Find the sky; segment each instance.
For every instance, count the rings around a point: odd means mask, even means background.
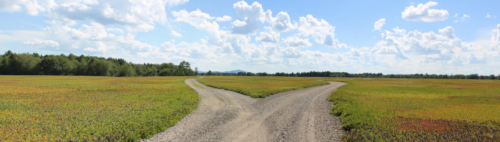
[[[477,73],[481,75],[500,74],[500,0],[459,1],[453,0],[436,1],[400,0],[402,1],[384,0],[379,1],[301,0],[244,1],[230,0],[56,0],[0,0],[0,54],[10,50],[15,53],[68,54],[121,58],[134,63],[178,63],[182,61],[188,61],[200,71],[226,71],[239,69],[254,72],[282,72],[327,71],[358,73],[411,74],[417,73],[448,74],[468,74]]]

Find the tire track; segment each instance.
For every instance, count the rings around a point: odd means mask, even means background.
[[[184,82],[199,94],[200,102],[197,109],[173,126],[164,131],[159,133],[148,139],[142,140],[147,142],[154,141],[260,141],[340,141],[340,137],[344,132],[341,128],[340,119],[328,113],[333,104],[325,99],[336,89],[346,83],[332,82],[328,85],[326,85],[279,93],[265,98],[254,98],[230,91],[208,87],[198,82],[194,79],[189,79]],[[201,86],[201,88],[195,87],[194,84]]]

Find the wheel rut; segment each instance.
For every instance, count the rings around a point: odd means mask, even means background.
[[[328,85],[326,85],[279,93],[265,98],[254,98],[234,92],[205,86],[194,79],[188,79],[184,82],[195,90],[199,95],[200,99],[197,109],[173,126],[164,131],[159,133],[148,139],[140,140],[145,142],[162,141],[254,141],[262,142],[271,141],[340,141],[340,137],[344,132],[341,128],[340,119],[328,113],[333,104],[326,100],[335,89],[346,84],[339,82],[332,82]]]

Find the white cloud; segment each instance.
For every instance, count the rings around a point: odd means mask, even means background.
[[[178,5],[183,4],[189,1],[190,0],[163,0],[170,6],[174,6]]]
[[[216,58],[216,57],[212,49],[211,48],[204,44],[196,43],[197,42],[193,43],[182,42],[176,45],[174,40],[170,41],[168,41],[161,44],[161,49],[157,56],[161,56],[161,58],[166,58],[170,60],[175,59],[184,59],[188,58],[195,59],[207,59]]]
[[[496,18],[496,16],[492,15],[494,16],[490,15],[489,11],[486,16],[486,18]]]
[[[417,21],[432,22],[446,20],[449,15],[448,11],[446,10],[440,9],[442,10],[434,9],[430,9],[429,7],[435,6],[439,3],[436,2],[430,1],[424,4],[418,4],[417,7],[413,6],[414,5],[405,8],[405,9],[402,13],[402,18],[408,20],[413,21]]]
[[[300,38],[296,36],[291,36],[289,37],[288,37],[282,40],[285,47],[304,47],[304,48],[312,46],[312,44],[310,43],[308,38],[304,39]]]
[[[264,21],[264,12],[261,4],[257,2],[253,2],[252,5],[247,5],[249,4],[244,1],[240,1],[238,2],[233,4],[233,8],[234,8],[238,17],[237,22],[233,22],[233,27],[232,32],[236,34],[244,34],[242,35],[255,34],[258,30],[258,20]],[[242,23],[244,22],[245,24]]]
[[[464,14],[461,19],[462,19],[463,22],[466,18],[470,18],[470,15]]]
[[[222,17],[218,17],[217,16],[216,21],[222,21],[220,22],[227,21],[231,21],[231,17],[229,16],[225,15]]]
[[[385,18],[381,18],[383,19],[379,19],[379,20],[375,22],[374,26],[374,30],[380,30],[381,28],[385,23]]]
[[[273,30],[272,29],[271,27],[265,27],[266,31],[260,32],[260,36],[256,37],[256,40],[262,42],[278,42],[280,37],[280,33]]]
[[[95,22],[106,26],[111,25],[123,27],[128,31],[141,31],[145,32],[154,29],[156,23],[160,23],[163,24],[167,22],[167,18],[166,7],[178,5],[186,2],[189,0],[134,0],[130,1],[114,0],[101,1],[93,0],[65,0],[63,1],[59,1],[53,2],[49,8],[48,13],[46,16],[47,21],[51,24],[66,25],[74,25],[78,22],[83,21],[88,21]]]
[[[352,55],[350,56],[357,57],[361,57],[365,55],[366,54],[368,53],[361,51],[360,49],[354,48],[350,48],[352,49],[348,52]]]
[[[335,27],[331,26],[328,22],[323,19],[319,20],[315,18],[311,15],[307,15],[306,17],[300,17],[300,26],[298,27],[299,33],[299,35],[306,36],[310,36],[314,37],[315,41],[318,43],[320,43],[332,48],[339,48],[346,47],[348,46],[344,44],[340,44],[337,39],[333,38],[335,37],[334,30],[335,32]]]
[[[248,24],[244,21],[236,20],[232,22],[232,26],[233,25],[237,27],[241,27],[246,25]]]
[[[490,53],[494,56],[496,56],[500,57],[500,24],[498,24],[496,29],[494,29],[492,30],[492,34],[491,43],[492,41],[490,48],[491,46],[491,50],[489,51],[493,51]]]
[[[393,29],[394,33],[386,30],[382,35],[383,40],[378,42],[371,50],[371,54],[380,62],[388,60],[391,58],[402,60],[407,60],[409,65],[410,64],[421,66],[433,65],[444,66],[448,65],[449,66],[484,63],[485,59],[483,57],[489,48],[474,45],[463,41],[455,36],[453,27],[448,26],[438,30],[439,34],[432,32],[421,32],[416,30],[407,32],[397,28]]]
[[[107,51],[115,49],[115,47],[113,46],[109,46],[105,44],[102,42],[95,42],[95,46],[93,47],[88,47],[83,49],[84,51],[97,52],[101,52],[105,53]]]
[[[458,17],[458,13],[457,12],[454,16],[454,17]]]
[[[265,14],[266,20],[267,21],[271,24],[274,30],[280,32],[284,32],[292,30],[296,28],[298,23],[292,24],[289,16],[287,12],[280,12],[275,16],[277,17],[272,17],[272,13],[269,9]]]
[[[486,63],[486,60],[483,58],[477,57],[473,54],[471,52],[467,58],[468,61],[465,62],[465,64],[482,64]]]
[[[226,31],[221,30],[219,24],[215,21],[213,21],[214,17],[212,17],[207,13],[202,12],[201,10],[197,9],[197,10],[189,12],[185,11],[187,10],[173,11],[172,14],[175,18],[176,17],[174,21],[179,22],[185,22],[197,28],[198,29],[206,31],[209,33],[208,42],[222,47],[223,46],[228,46],[226,42],[228,32]]]
[[[48,11],[57,5],[56,4],[53,0],[3,0],[1,1],[0,2],[0,10],[3,10],[11,12],[15,12],[20,11],[24,8],[25,13],[33,16],[38,15],[39,12],[43,12]]]
[[[59,43],[55,41],[51,40],[42,40],[36,39],[33,41],[26,41],[22,43],[25,45],[36,46],[51,47],[55,47],[59,46]]]
[[[183,35],[178,32],[174,30],[171,30],[171,31],[170,35],[174,37],[183,37],[181,36]]]
[[[349,47],[335,39],[335,27],[329,24],[326,20],[308,15],[299,18],[299,23],[292,21],[287,12],[282,11],[273,17],[271,10],[264,11],[261,4],[254,2],[250,5],[243,1],[237,2],[233,6],[237,14],[236,18],[225,15],[221,17],[213,17],[209,14],[198,10],[191,11],[181,10],[171,12],[173,16],[167,19],[165,12],[166,8],[187,2],[187,0],[152,0],[147,2],[111,0],[106,1],[88,0],[65,0],[56,2],[51,8],[35,9],[39,15],[44,15],[49,25],[43,32],[23,31],[4,31],[0,33],[0,42],[16,41],[27,45],[53,47],[47,49],[55,51],[88,53],[89,54],[123,58],[136,62],[148,62],[152,63],[171,62],[186,60],[199,67],[204,65],[208,69],[217,70],[229,66],[233,67],[237,66],[255,68],[276,68],[277,70],[302,68],[305,72],[311,68],[318,70],[330,70],[334,67],[340,67],[344,70],[351,72],[364,72],[369,71],[378,72],[413,73],[417,72],[442,73],[460,66],[470,67],[488,64],[500,64],[492,60],[500,56],[500,23],[492,32],[492,38],[485,40],[484,45],[465,42],[455,36],[453,27],[445,27],[436,31],[423,32],[416,30],[408,32],[404,29],[395,28],[390,31],[382,31],[382,40],[370,47],[343,49],[330,54],[326,51],[311,51],[309,47],[313,46],[309,39],[332,48]],[[205,31],[209,35],[201,37],[200,42],[166,41],[159,46],[155,46],[137,40],[135,36],[138,31],[147,31],[154,29],[156,25],[163,24],[170,21],[187,23],[200,30]],[[439,17],[432,14],[436,10],[427,8],[438,4],[432,1],[424,5],[408,7],[404,10],[422,10],[424,13],[411,13],[414,17],[408,16],[406,20],[419,19],[415,21],[438,21]],[[0,10],[20,11],[27,10],[20,1],[0,1]],[[171,25],[166,23],[171,31],[166,33],[174,37],[180,37],[179,29],[172,30]],[[385,18],[374,23],[374,30],[380,30],[385,24]],[[231,21],[232,29],[221,28],[217,22]],[[285,37],[281,32],[292,31],[292,36]],[[266,27],[264,31],[260,31],[258,26],[263,23]],[[456,20],[461,20],[457,13]],[[39,6],[43,4],[37,1]]]
[[[90,25],[84,24],[79,27],[74,28],[69,26],[57,25],[53,25],[44,29],[46,32],[44,36],[53,40],[57,41],[60,45],[58,50],[69,51],[82,50],[80,51],[95,52],[108,53],[108,51],[126,51],[131,53],[136,54],[140,52],[152,52],[158,49],[156,47],[136,40],[134,35],[130,33],[123,34],[112,28],[110,29],[106,28],[105,26],[95,22],[90,23]]]
[[[12,31],[4,31],[0,32],[0,41],[8,41],[6,42],[13,41],[20,42],[29,41],[33,41],[37,39],[44,39],[44,35],[45,35],[43,31],[37,31],[19,30],[14,30]]]
[[[500,44],[500,24],[498,24],[496,29],[492,30],[492,41],[497,42],[499,42]]]
[[[454,30],[451,26],[447,26],[447,27],[438,30],[441,35],[449,39],[454,39],[455,37]]]
[[[215,50],[219,53],[223,54],[227,54],[235,57],[236,58],[242,58],[249,57],[253,53],[257,52],[255,45],[250,43],[251,37],[245,35],[239,34],[232,34],[227,31],[221,30],[217,22],[213,21],[215,18],[206,13],[200,11],[202,10],[197,10],[190,12],[184,11],[186,10],[182,10],[177,12],[175,11],[171,13],[177,18],[173,21],[185,22],[201,30],[204,30],[208,32],[208,43],[216,46]],[[247,24],[245,20],[242,21],[236,20],[236,25],[241,24]]]
[[[214,21],[210,21],[215,18],[213,17],[212,17],[207,13],[202,12],[201,10],[197,9],[197,10],[189,12],[185,11],[187,10],[173,11],[172,14],[175,18],[176,17],[174,21],[183,22],[189,23],[199,29],[210,31],[211,30],[217,30],[219,29],[219,25]]]

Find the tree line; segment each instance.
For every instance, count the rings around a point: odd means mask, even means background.
[[[37,53],[23,53],[19,54],[13,53],[9,50],[4,54],[0,56],[0,74],[3,75],[74,75],[97,76],[128,76],[126,77],[135,76],[191,76],[196,75],[196,71],[192,70],[189,62],[183,61],[176,65],[171,63],[153,64],[148,63],[146,64],[136,64],[129,62],[127,62],[123,59],[98,57],[94,56],[83,56],[85,55],[75,56],[74,54],[64,55],[65,54],[57,55],[41,55]]]
[[[99,76],[181,76],[189,76],[198,75],[197,67],[193,72],[189,62],[183,61],[176,65],[172,63],[152,64],[148,63],[142,64],[136,64],[127,62],[123,59],[113,58],[107,58],[92,56],[83,56],[85,55],[75,56],[74,54],[64,55],[41,55],[37,53],[23,53],[19,54],[13,53],[9,50],[4,54],[0,56],[0,75],[76,75]],[[484,76],[486,75],[471,74],[467,75],[461,74],[450,75],[446,74],[392,74],[372,73],[358,73],[336,72],[325,71],[293,72],[289,73],[281,72],[272,73],[262,72],[253,73],[249,72],[227,73],[209,71],[206,73],[200,73],[200,75],[213,76],[277,76],[300,77],[345,77],[368,78],[407,78],[452,79],[500,79],[500,75],[496,76],[494,75]]]
[[[385,75],[381,73],[358,73],[336,72],[325,71],[319,72],[320,71],[300,72],[293,72],[289,73],[281,72],[277,72],[273,74],[264,72],[253,73],[251,72],[226,73],[217,72],[210,71],[206,73],[200,73],[200,75],[215,76],[277,76],[300,77],[343,77],[366,78],[411,78],[434,79],[496,79],[500,80],[500,75],[496,76],[492,74],[488,76],[475,74],[471,74],[467,75],[461,74],[450,75],[446,74],[406,74],[387,74]]]

